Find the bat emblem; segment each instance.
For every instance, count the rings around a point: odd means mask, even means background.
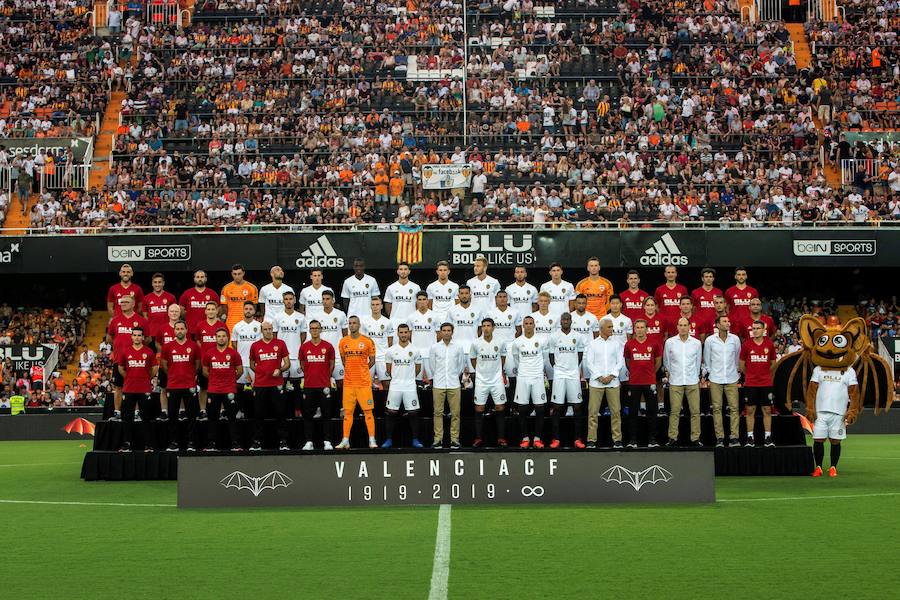
[[[611,482],[630,485],[635,491],[639,491],[642,486],[646,484],[655,484],[659,482],[667,482],[673,478],[673,474],[664,468],[658,465],[653,465],[641,471],[633,471],[619,465],[615,465],[601,474],[601,479],[606,482]]]
[[[225,488],[233,488],[239,490],[247,490],[257,498],[264,490],[274,490],[281,487],[288,487],[293,483],[293,479],[278,470],[274,470],[260,477],[254,477],[246,474],[240,471],[233,471],[218,482]]]

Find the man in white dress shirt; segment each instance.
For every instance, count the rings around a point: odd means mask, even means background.
[[[361,318],[369,314],[371,307],[370,302],[373,297],[380,296],[380,291],[376,281],[372,276],[365,274],[365,261],[361,258],[356,258],[353,262],[354,274],[344,281],[341,293],[341,297],[347,302],[346,307],[347,317],[356,316]]]
[[[624,365],[624,347],[613,335],[613,322],[605,318],[600,320],[600,335],[591,342],[584,355],[584,361],[587,368],[589,380],[589,391],[587,448],[596,448],[598,436],[598,417],[605,398],[610,410],[613,448],[622,449],[621,404],[619,376]]]
[[[729,446],[740,446],[739,437],[739,427],[740,419],[738,381],[740,377],[739,366],[741,347],[740,338],[730,332],[731,324],[728,315],[716,316],[715,334],[706,338],[703,345],[703,372],[709,382],[710,395],[716,439],[716,447],[724,447],[725,437],[723,425],[723,395],[727,402],[730,412],[730,427]]]
[[[443,448],[444,432],[444,414],[445,404],[449,405],[451,418],[450,429],[450,447],[454,449],[460,448],[460,402],[461,396],[460,377],[464,371],[467,360],[460,345],[453,341],[454,326],[445,322],[440,328],[440,340],[431,346],[428,357],[430,375],[433,388],[434,442],[432,447],[438,449]]]
[[[690,320],[685,317],[680,317],[677,322],[678,334],[666,340],[663,355],[663,366],[667,374],[670,400],[669,429],[667,446],[672,447],[677,446],[680,414],[685,398],[687,399],[690,416],[691,444],[696,447],[702,447],[700,440],[700,402],[699,381],[701,369],[703,349],[700,340],[690,335]]]

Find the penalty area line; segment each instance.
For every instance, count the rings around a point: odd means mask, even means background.
[[[175,508],[177,504],[132,503],[94,502],[72,501],[50,501],[0,499],[0,504],[22,504],[45,505],[76,506],[101,506],[124,507],[143,507],[166,508]]]
[[[435,546],[430,592],[428,596],[429,600],[446,600],[448,596],[448,585],[451,543],[451,505],[445,504],[440,506]]]
[[[854,494],[817,495],[809,496],[774,497],[744,498],[718,499],[716,502],[757,502],[780,501],[817,500],[821,499],[825,500],[830,499],[846,499],[872,497],[883,497],[900,496],[900,492],[886,492],[884,493]]]

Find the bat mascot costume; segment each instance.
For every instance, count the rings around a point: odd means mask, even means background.
[[[825,370],[845,372],[848,368],[855,369],[858,392],[850,395],[850,403],[846,413],[846,425],[852,425],[858,417],[864,406],[872,406],[877,416],[883,408],[887,412],[893,401],[894,393],[890,367],[872,346],[865,321],[859,317],[851,319],[842,326],[835,318],[824,324],[815,316],[805,315],[799,321],[800,338],[803,349],[783,356],[776,365],[774,380],[775,400],[782,414],[791,414],[793,400],[805,400],[807,407],[807,414],[811,416],[816,414],[816,395],[808,393],[811,376],[815,367]]]

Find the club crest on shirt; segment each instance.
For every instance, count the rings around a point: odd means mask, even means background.
[[[493,348],[496,353],[499,349],[498,346],[494,346],[494,348]]]

